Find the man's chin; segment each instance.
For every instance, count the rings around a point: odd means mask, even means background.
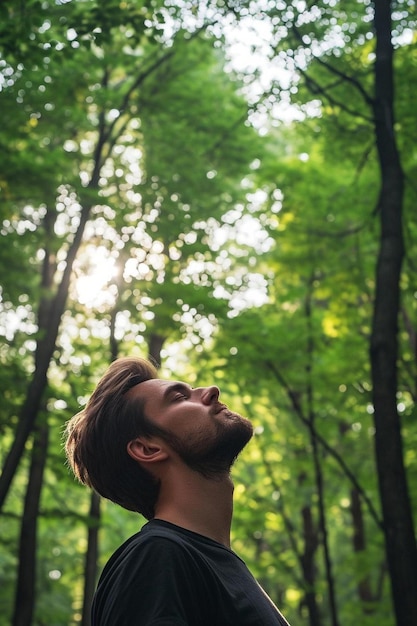
[[[250,421],[236,414],[232,414],[232,416],[227,418],[229,421],[224,420],[219,423],[218,437],[210,442],[204,441],[203,445],[192,447],[182,445],[177,451],[185,463],[192,469],[198,472],[207,478],[215,478],[230,472],[230,470],[243,449],[250,440],[253,434],[253,428]]]

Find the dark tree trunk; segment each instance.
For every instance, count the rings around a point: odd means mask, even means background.
[[[85,559],[84,578],[84,587],[82,617],[81,626],[90,626],[90,614],[93,597],[95,591],[97,571],[98,553],[98,536],[100,524],[100,509],[101,497],[94,491],[91,496],[88,526],[88,545]]]
[[[15,436],[13,443],[6,457],[0,480],[0,511],[1,511],[25,448],[26,441],[34,428],[38,412],[47,383],[47,377],[50,363],[55,349],[60,325],[67,301],[73,266],[77,254],[81,244],[84,232],[91,210],[91,202],[87,195],[85,203],[81,197],[80,202],[83,207],[80,214],[80,222],[69,247],[61,280],[54,294],[53,282],[55,270],[55,258],[49,249],[50,240],[53,236],[53,220],[49,211],[45,219],[45,258],[42,272],[41,295],[38,311],[38,338],[35,355],[35,371],[29,384],[27,394],[21,409]],[[105,118],[103,112],[100,116],[100,126],[99,135],[94,155],[94,166],[89,185],[88,190],[97,189],[102,163],[102,154],[106,139]]]
[[[84,208],[82,212],[79,226],[67,255],[66,266],[55,296],[51,298],[43,297],[40,302],[38,315],[39,335],[35,356],[35,371],[29,384],[26,397],[20,412],[18,425],[13,443],[7,455],[0,478],[0,512],[4,504],[8,492],[24,451],[26,442],[33,429],[47,383],[47,376],[50,362],[56,346],[56,341],[62,316],[64,312],[68,293],[73,264],[80,245],[89,213],[89,208]],[[50,280],[49,267],[43,272],[43,288],[51,290],[51,285],[44,282]]]
[[[404,462],[400,420],[397,409],[398,320],[400,305],[400,277],[404,250],[402,226],[402,214],[404,178],[396,142],[394,124],[393,49],[391,38],[391,1],[379,0],[374,3],[374,21],[376,37],[375,86],[375,102],[374,107],[376,140],[382,181],[378,206],[381,223],[381,237],[376,272],[376,289],[370,348],[373,390],[376,460],[384,526],[385,544],[397,626],[415,626],[417,622],[417,550]]]
[[[315,480],[318,498],[319,518],[319,526],[320,534],[323,546],[326,576],[329,599],[330,618],[332,626],[339,626],[335,585],[328,538],[328,534],[326,514],[324,498],[324,479],[322,470],[318,444],[315,434],[315,416],[313,392],[312,374],[314,357],[314,348],[312,312],[312,295],[314,279],[313,273],[309,278],[308,290],[306,298],[305,308],[308,331],[307,358],[308,356],[307,371],[308,422],[311,447],[312,445]]]
[[[316,578],[316,574],[315,555],[319,544],[316,526],[313,518],[312,511],[310,506],[305,506],[302,510],[303,531],[304,543],[304,550],[301,556],[301,564],[303,573],[305,588],[304,601],[308,611],[309,617],[309,626],[321,626],[321,622],[315,586]]]
[[[351,489],[351,510],[353,530],[353,549],[356,554],[364,553],[366,549],[366,539],[362,507],[359,492],[355,489]],[[358,594],[363,606],[363,610],[365,614],[369,614],[373,612],[372,603],[375,599],[372,590],[371,582],[368,575],[364,576],[362,574],[357,586]]]
[[[35,432],[32,453],[32,457],[21,525],[19,548],[19,561],[14,610],[12,626],[32,626],[35,603],[36,568],[37,526],[38,512],[48,445],[48,427],[46,423],[40,426]]]
[[[167,337],[161,335],[157,333],[153,333],[150,337],[148,345],[148,352],[150,360],[159,368],[161,361],[161,351],[164,343]]]

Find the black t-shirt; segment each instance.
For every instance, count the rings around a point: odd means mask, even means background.
[[[103,571],[98,584],[92,608],[92,626],[288,626],[287,622],[251,574],[243,561],[232,551],[221,544],[203,536],[161,520],[152,520],[143,527],[141,531],[125,542],[112,556]]]

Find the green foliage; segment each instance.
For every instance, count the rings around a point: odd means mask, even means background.
[[[40,2],[1,2],[0,52],[2,124],[0,130],[0,269],[1,455],[3,461],[11,445],[34,366],[42,307],[56,295],[82,215],[88,213],[44,394],[50,441],[38,522],[36,624],[67,624],[80,622],[89,503],[89,493],[74,482],[63,460],[62,433],[66,420],[82,406],[115,353],[146,355],[155,336],[161,341],[162,376],[187,379],[191,384],[219,384],[226,402],[255,421],[256,435],[234,468],[236,503],[232,544],[293,624],[310,624],[305,595],[313,589],[324,624],[330,623],[313,447],[315,433],[324,484],[324,500],[340,625],[392,624],[390,592],[385,566],[373,451],[373,429],[368,351],[379,231],[376,212],[379,178],[370,108],[374,48],[369,3],[322,1],[307,11],[304,3],[270,3],[261,9],[256,3],[183,3],[175,7],[163,2]],[[415,114],[411,92],[416,69],[416,46],[400,41],[414,25],[410,3],[398,3],[396,69],[397,126],[406,179],[405,223],[407,254],[404,267],[398,400],[403,418],[405,456],[412,499],[417,503],[415,314],[417,286],[415,276]],[[257,110],[266,118],[258,134],[247,120],[256,109],[245,77],[225,72],[227,33],[220,32],[219,16],[226,11],[243,26],[250,12],[271,27],[271,58],[295,72],[289,90],[274,83]],[[29,442],[0,522],[0,625],[11,622],[18,536],[31,447]],[[100,567],[122,540],[137,530],[144,520],[104,502],[100,534]],[[285,125],[274,119],[270,108],[280,99],[290,99],[301,119]],[[354,489],[359,492],[364,529],[364,549],[355,551]],[[309,585],[304,567],[311,549],[314,583]],[[360,594],[365,584],[371,589],[367,600]]]

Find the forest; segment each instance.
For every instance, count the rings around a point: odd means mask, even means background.
[[[115,549],[146,522],[76,483],[64,459],[63,433],[67,420],[83,407],[101,375],[116,357],[134,355],[153,358],[162,377],[220,387],[224,402],[253,421],[256,433],[234,467],[235,500],[232,545],[293,626],[417,626],[417,271],[417,13],[415,0],[18,0],[0,2],[0,464],[0,626],[88,626],[91,600],[100,570]]]

